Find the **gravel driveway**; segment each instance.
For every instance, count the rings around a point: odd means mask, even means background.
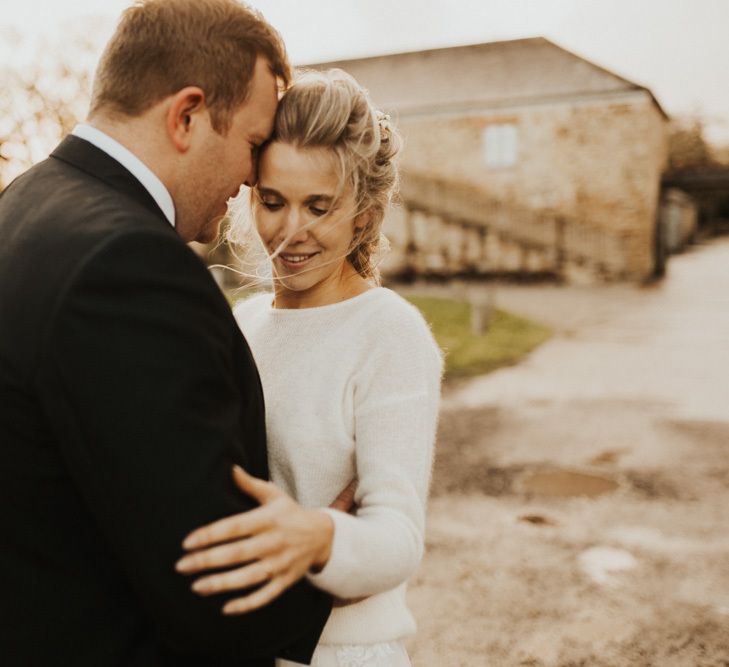
[[[729,240],[719,240],[672,259],[666,281],[650,287],[497,287],[496,296],[500,306],[551,325],[557,334],[521,364],[445,389],[424,563],[411,585],[410,601],[419,623],[419,634],[409,644],[415,667],[633,667],[729,667]]]

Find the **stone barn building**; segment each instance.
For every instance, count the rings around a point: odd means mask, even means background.
[[[369,90],[375,102],[390,114],[404,136],[402,204],[385,224],[393,249],[383,264],[383,272],[423,275],[553,275],[569,281],[604,279],[644,280],[654,274],[661,177],[667,161],[667,116],[649,90],[598,66],[541,37],[309,65],[317,70],[336,66],[349,72]]]

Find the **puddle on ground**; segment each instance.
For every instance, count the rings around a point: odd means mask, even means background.
[[[613,491],[619,487],[618,483],[606,477],[592,474],[557,469],[555,470],[535,472],[522,478],[519,485],[520,490],[525,493],[555,497],[573,497],[582,496],[595,497]]]
[[[522,522],[529,523],[533,525],[544,526],[556,525],[556,521],[544,515],[538,514],[526,514],[518,516],[518,520]]]
[[[597,455],[590,460],[591,465],[596,465],[615,464],[618,460],[621,455],[625,453],[625,450],[606,450]]]

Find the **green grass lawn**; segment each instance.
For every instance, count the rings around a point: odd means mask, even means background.
[[[494,313],[487,331],[482,335],[474,335],[471,330],[470,317],[470,303],[443,298],[416,296],[407,296],[408,300],[419,308],[430,325],[437,342],[445,352],[446,376],[451,378],[472,376],[489,372],[501,367],[514,364],[550,337],[551,331],[546,327],[498,309]]]

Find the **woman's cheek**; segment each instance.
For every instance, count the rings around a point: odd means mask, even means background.
[[[258,233],[262,240],[267,243],[270,241],[275,233],[275,226],[269,218],[267,214],[263,213],[256,216],[256,225]]]

